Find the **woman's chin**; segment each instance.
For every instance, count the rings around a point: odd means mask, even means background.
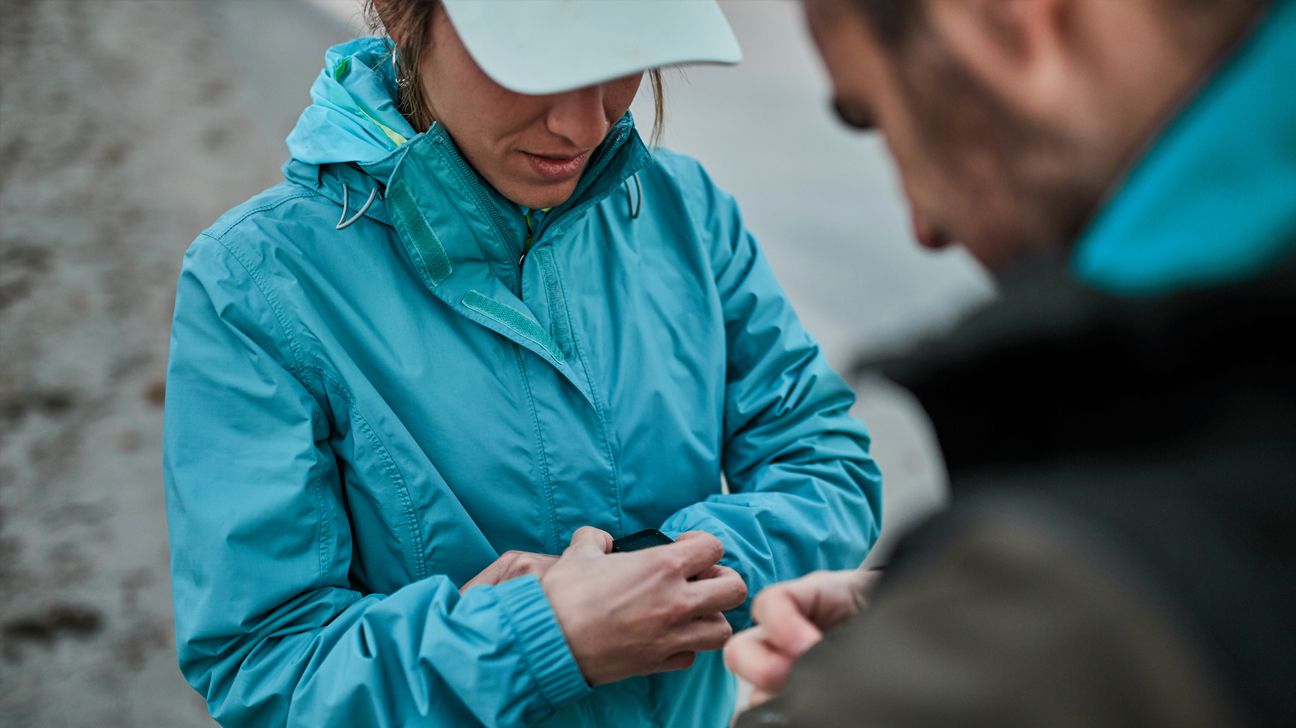
[[[499,190],[502,194],[516,204],[532,209],[545,209],[559,206],[568,200],[574,191],[577,179],[566,181],[540,184],[531,183],[527,184],[518,184],[509,190]]]

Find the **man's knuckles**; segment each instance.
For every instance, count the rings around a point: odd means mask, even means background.
[[[724,654],[726,664],[730,670],[760,690],[777,691],[787,680],[793,663],[792,659],[773,650],[762,638],[759,628],[754,628],[733,638],[726,647]]]
[[[774,653],[770,653],[763,659],[751,661],[746,667],[744,677],[755,687],[768,692],[778,692],[787,681],[791,671],[793,660]]]

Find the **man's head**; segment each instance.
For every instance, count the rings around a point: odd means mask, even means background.
[[[920,242],[935,247],[954,239],[989,267],[996,268],[1068,245],[1113,182],[1189,90],[1259,12],[1265,0],[804,0],[809,27],[830,76],[837,112],[848,125],[881,131],[899,167]]]

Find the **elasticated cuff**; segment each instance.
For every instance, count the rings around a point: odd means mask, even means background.
[[[528,575],[507,581],[495,587],[496,595],[534,678],[540,693],[550,710],[556,710],[590,693],[591,689],[583,677],[544,592],[536,577]],[[534,720],[542,716],[537,715],[527,717]]]

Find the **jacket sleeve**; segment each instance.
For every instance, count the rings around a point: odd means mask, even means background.
[[[817,344],[802,327],[753,237],[745,228],[734,200],[702,177],[699,223],[711,237],[716,287],[723,313],[727,348],[723,467],[729,491],[677,512],[662,526],[669,534],[698,529],[715,534],[725,546],[724,562],[747,579],[749,603],[728,616],[737,629],[748,625],[750,598],[768,585],[816,570],[857,567],[879,534],[881,511],[881,475],[869,452],[870,439],[862,424],[848,415],[855,395],[828,365]]]
[[[351,534],[338,464],[331,449],[329,413],[310,388],[273,288],[238,249],[204,236],[190,250],[179,280],[168,369],[164,461],[178,655],[184,677],[205,697],[213,716],[226,725],[394,726],[403,725],[514,725],[540,718],[589,692],[538,581],[530,576],[460,594],[447,576],[432,576],[386,594],[363,593],[350,583]]]

